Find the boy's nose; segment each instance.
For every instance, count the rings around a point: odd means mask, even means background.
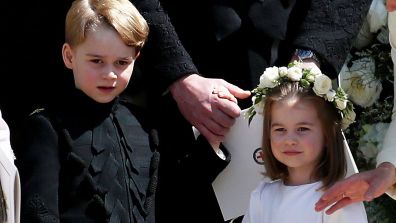
[[[106,74],[104,76],[105,79],[111,79],[109,80],[117,79],[117,74],[113,71],[108,71],[110,72],[106,72]]]

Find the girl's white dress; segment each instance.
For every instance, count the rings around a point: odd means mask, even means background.
[[[8,126],[3,119],[0,111],[0,174],[1,184],[6,201],[7,209],[7,221],[4,223],[20,223],[20,181],[18,171],[14,163],[14,156],[10,144],[10,132]]]
[[[314,211],[315,204],[319,199],[323,193],[323,190],[316,190],[321,187],[322,183],[318,182],[297,186],[287,186],[280,180],[269,182],[261,182],[256,189],[252,191],[247,212],[246,212],[242,222],[245,223],[327,223],[367,223],[367,216],[362,202],[351,204],[346,207],[341,209],[330,215],[325,214],[324,211],[318,212]]]

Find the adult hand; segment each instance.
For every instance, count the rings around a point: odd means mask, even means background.
[[[387,10],[390,12],[395,11],[396,9],[396,0],[387,0],[386,5]]]
[[[196,74],[193,74],[180,79],[171,85],[170,90],[182,114],[192,125],[196,127],[203,136],[211,143],[223,142],[225,136],[235,121],[235,118],[239,117],[241,110],[237,104],[237,98],[243,99],[250,96],[250,92],[244,90],[221,79],[204,78]]]
[[[385,162],[379,165],[376,169],[355,174],[336,183],[325,192],[315,206],[315,211],[320,211],[328,207],[330,207],[326,212],[326,214],[331,214],[337,210],[355,202],[369,201],[382,195],[391,186],[396,183],[396,174],[395,167],[390,163]]]

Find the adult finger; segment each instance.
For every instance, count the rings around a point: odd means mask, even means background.
[[[218,86],[213,89],[212,92],[213,95],[223,99],[226,99],[235,103],[237,103],[237,100],[235,96],[230,93],[228,89],[223,86]]]
[[[337,202],[333,205],[327,210],[326,211],[325,213],[329,215],[342,208],[347,206],[352,203],[357,202],[347,197],[344,198]]]
[[[236,118],[240,116],[241,112],[241,110],[239,106],[235,103],[226,99],[223,99],[218,97],[213,99],[214,101],[212,108],[214,109],[218,109],[225,114],[231,117],[232,118]]]
[[[229,92],[237,98],[242,99],[244,99],[250,96],[250,91],[246,90],[244,90],[234,85],[223,80],[222,83],[223,86],[228,89]]]
[[[201,124],[198,124],[195,126],[202,135],[207,139],[210,144],[216,144],[216,143],[224,141],[224,135],[219,135],[216,133],[209,130],[205,125]]]
[[[315,210],[317,211],[321,211],[332,204],[332,203],[337,202],[344,193],[348,188],[349,186],[348,179],[346,179],[346,180],[338,182],[324,192],[324,193],[319,200],[315,205]]]

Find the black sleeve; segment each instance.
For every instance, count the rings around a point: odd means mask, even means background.
[[[226,158],[225,160],[221,159],[216,153],[207,140],[201,134],[197,139],[196,147],[192,150],[191,155],[191,161],[193,168],[200,167],[200,175],[210,183],[212,183],[216,178],[226,167],[229,163],[231,159],[231,155],[226,148],[222,144],[220,147],[224,154]]]
[[[321,71],[332,78],[336,78],[341,69],[346,57],[352,46],[352,42],[356,36],[369,9],[372,0],[338,0],[334,1],[316,0],[312,0],[307,15],[304,20],[296,38],[293,44],[298,48],[303,48],[310,49],[316,52],[323,61],[321,65]]]
[[[59,222],[58,199],[58,193],[60,165],[58,143],[58,138],[56,133],[48,119],[41,115],[31,115],[20,137],[14,146],[16,154],[16,164],[20,172],[21,186],[21,222],[41,222],[46,223]]]
[[[161,83],[160,88],[161,93],[172,83],[176,80],[188,74],[199,73],[193,63],[191,58],[181,43],[175,30],[168,16],[160,4],[158,0],[132,0],[131,2],[135,5],[149,24],[150,31],[148,39],[142,50],[141,57],[139,60],[144,68],[149,67],[152,72],[152,76],[159,83]]]

